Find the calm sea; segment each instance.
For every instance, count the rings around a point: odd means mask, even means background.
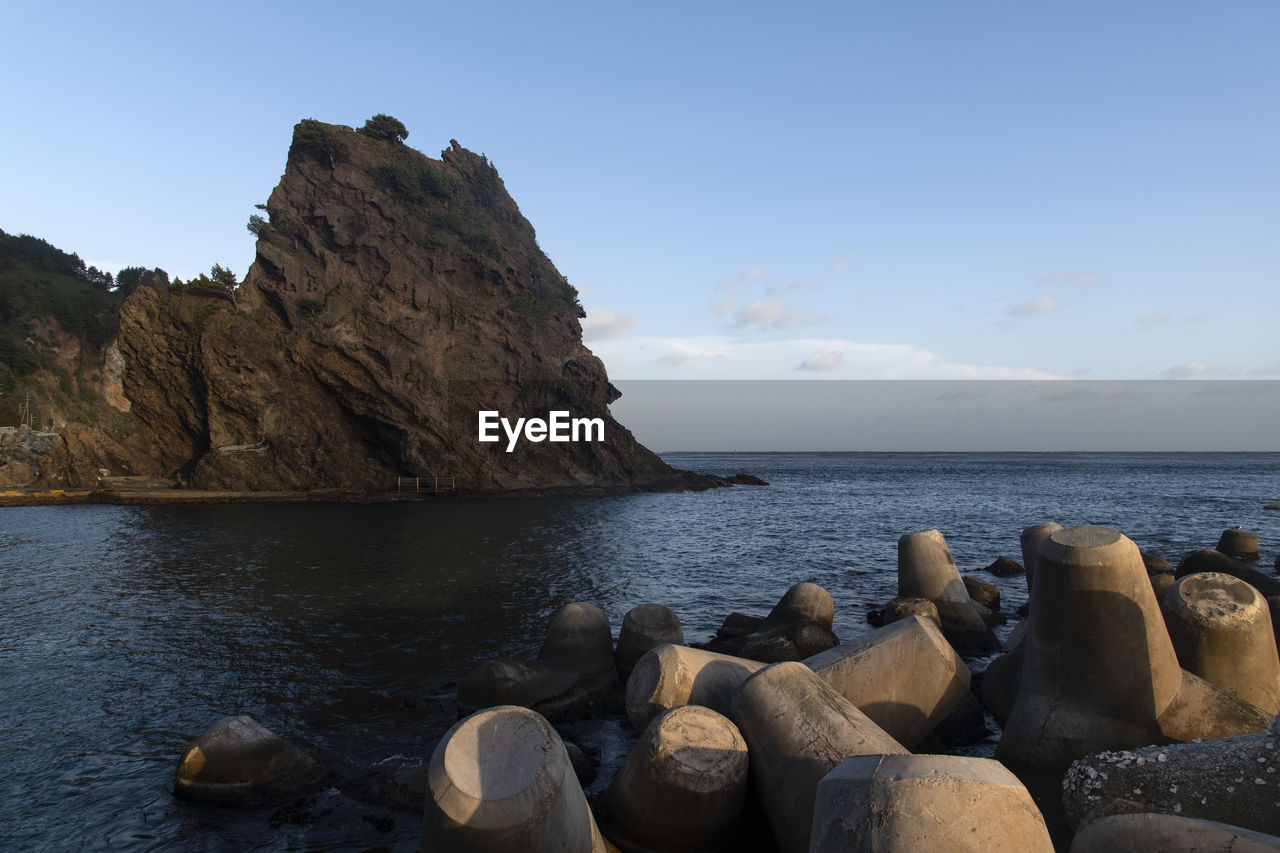
[[[944,533],[962,570],[984,567],[1001,554],[1019,559],[1019,531],[1041,521],[1112,526],[1171,563],[1190,550],[1214,545],[1221,530],[1238,524],[1257,532],[1266,568],[1280,549],[1280,513],[1262,509],[1280,498],[1280,454],[669,454],[672,465],[715,473],[751,472],[773,484],[682,495],[443,501],[398,505],[319,505],[15,508],[0,511],[0,850],[278,850],[417,849],[418,821],[408,814],[362,805],[330,790],[301,810],[229,811],[180,803],[171,794],[172,775],[185,744],[222,716],[245,712],[349,776],[423,762],[453,718],[456,680],[484,657],[535,655],[550,615],[565,602],[588,599],[604,608],[616,629],[628,608],[647,601],[665,602],[681,615],[687,639],[704,640],[730,610],[764,613],[796,581],[821,583],[836,598],[836,631],[843,640],[866,631],[865,612],[894,595],[896,540],[905,532],[936,527]],[[994,579],[1009,611],[1027,598],[1022,578]],[[625,734],[598,743],[605,752],[625,752]]]

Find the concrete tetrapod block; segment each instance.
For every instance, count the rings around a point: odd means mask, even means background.
[[[208,728],[184,750],[175,774],[174,793],[187,799],[224,805],[257,806],[292,798],[316,789],[328,775],[326,769],[312,758],[247,715],[225,717]]]
[[[1040,543],[1054,531],[1062,529],[1062,525],[1055,522],[1046,522],[1025,528],[1020,535],[1020,544],[1026,576],[1027,585],[1029,592],[1033,587],[1037,553]]]
[[[809,853],[915,853],[921,851],[1052,853],[1054,848],[1043,817],[1024,785],[998,762],[983,758],[935,755],[868,755],[846,759],[818,784]]]
[[[816,789],[820,780],[834,767],[849,756],[871,754],[907,754],[907,750],[802,663],[786,662],[768,666],[747,679],[733,703],[731,716],[748,744],[752,781],[776,842],[783,853],[803,853],[808,849]]]
[[[1179,563],[1175,571],[1176,578],[1181,578],[1189,574],[1204,572],[1219,572],[1232,575],[1250,584],[1265,596],[1280,595],[1280,578],[1263,573],[1254,567],[1214,549],[1202,549],[1187,554]]]
[[[998,641],[972,601],[942,534],[935,529],[905,534],[898,541],[898,596],[903,597],[922,597],[930,599],[937,606],[943,633],[955,648],[962,652],[982,652],[1000,649]]]
[[[1157,599],[1162,602],[1169,590],[1176,582],[1172,573],[1158,573],[1149,575],[1149,579]]]
[[[1280,662],[1267,602],[1254,587],[1230,575],[1219,573],[1195,573],[1179,579],[1162,601],[1168,630],[1182,667],[1272,715],[1280,713]]]
[[[1022,686],[1023,668],[1025,653],[1025,647],[1018,647],[995,658],[988,665],[982,676],[981,683],[981,696],[982,704],[1002,726],[1006,724]]]
[[[804,663],[888,734],[907,747],[914,747],[938,724],[969,690],[972,673],[932,621],[918,616],[910,616],[864,635],[856,640],[806,659]]]
[[[522,705],[554,719],[570,714],[603,695],[618,683],[609,619],[601,609],[592,604],[579,602],[565,605],[555,615],[536,661],[490,660],[482,663],[466,675],[459,684],[457,699],[460,710],[464,714],[495,705]]]
[[[616,653],[618,669],[625,679],[640,658],[652,648],[667,643],[683,646],[685,642],[679,617],[668,607],[654,603],[645,603],[633,608],[624,616],[619,636]]]
[[[903,596],[916,596],[928,598],[936,603],[941,602],[965,603],[971,601],[945,539],[939,530],[932,529],[905,534],[898,540],[898,595]]]
[[[1274,732],[1264,732],[1132,750],[1109,751],[1081,758],[1072,764],[1062,781],[1062,799],[1070,826],[1077,827],[1089,820],[1100,808],[1108,812],[1162,812],[1215,821],[1270,834],[1280,834],[1280,738]]]
[[[1039,545],[1024,656],[1022,684],[995,756],[1015,769],[1060,774],[1073,759],[1102,749],[1150,744],[1158,734],[1156,720],[1171,703],[1182,685],[1182,674],[1137,546],[1117,531],[1100,527],[1075,527],[1053,531]]]
[[[583,601],[563,605],[556,613],[537,658],[540,663],[552,664],[586,675],[609,673],[615,665],[612,635],[608,617],[598,606]]]
[[[435,748],[429,766],[429,793],[425,801],[421,853],[521,853],[546,850],[603,853],[606,849],[561,739],[544,717],[529,709],[516,706],[501,706],[477,712],[453,725]]]
[[[1255,562],[1259,559],[1259,550],[1257,536],[1252,532],[1239,527],[1223,530],[1215,550],[1242,561]]]
[[[747,746],[734,723],[709,708],[686,704],[663,713],[649,724],[604,794],[610,839],[623,851],[661,850],[676,853],[727,849],[738,833],[747,788],[748,764]]]
[[[833,599],[827,591],[817,584],[802,582],[794,585],[787,591],[770,612],[755,633],[763,633],[781,627],[804,622],[816,622],[829,630],[833,627],[834,605]]]
[[[673,707],[687,704],[704,706],[728,716],[734,698],[745,681],[753,674],[767,665],[759,662],[689,647],[664,644],[649,651],[638,661],[627,682],[625,704],[629,722],[638,731],[644,731],[653,718]]]
[[[1102,816],[1087,823],[1073,839],[1069,853],[1168,853],[1172,851],[1229,851],[1233,853],[1273,853],[1280,850],[1280,837],[1217,822],[1166,814],[1139,813]]]

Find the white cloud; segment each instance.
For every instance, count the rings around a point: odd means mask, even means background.
[[[600,307],[587,307],[586,312],[587,316],[582,320],[583,340],[609,340],[623,336],[633,329],[637,321],[637,315],[630,312],[616,313]]]
[[[827,371],[837,369],[843,365],[843,357],[839,351],[831,351],[812,356],[799,364],[797,369],[808,371]]]
[[[604,361],[611,377],[621,379],[798,379],[802,377],[852,379],[1054,379],[1056,375],[1035,369],[1002,365],[977,365],[948,361],[930,350],[910,345],[864,343],[838,338],[794,338],[771,341],[751,341],[725,335],[710,335],[691,337],[631,337],[594,343],[591,350]],[[797,365],[814,358],[814,354],[839,353],[840,363],[825,370],[797,370]]]
[[[792,310],[782,300],[757,300],[736,313],[733,325],[737,330],[755,326],[774,329],[786,329],[814,322],[808,312]]]
[[[1014,316],[1034,316],[1059,310],[1061,306],[1059,300],[1054,296],[1047,294],[1034,300],[1017,305],[1010,309],[1009,313]]]
[[[1136,322],[1139,327],[1146,329],[1155,328],[1161,326],[1166,325],[1170,322],[1170,318],[1167,314],[1160,312],[1153,312],[1140,317]]]

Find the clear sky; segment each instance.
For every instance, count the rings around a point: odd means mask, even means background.
[[[185,278],[221,262],[243,276],[254,256],[246,221],[279,180],[294,123],[305,117],[357,126],[374,113],[392,113],[409,127],[408,144],[436,157],[452,138],[492,159],[555,264],[582,291],[588,342],[616,378],[1279,378],[1280,370],[1280,4],[1272,0],[1073,2],[597,3],[8,3],[3,16],[0,229],[37,235],[103,269],[156,265]]]

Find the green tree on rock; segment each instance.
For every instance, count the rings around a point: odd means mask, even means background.
[[[393,142],[401,142],[408,137],[408,132],[404,124],[394,117],[384,114],[377,114],[368,120],[358,132],[362,133],[376,139]]]

